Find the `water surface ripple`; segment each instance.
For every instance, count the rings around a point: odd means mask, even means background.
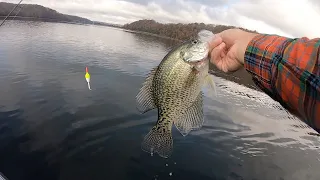
[[[314,131],[284,109],[277,103],[261,92],[250,89],[240,84],[212,75],[217,85],[217,96],[212,96],[205,87],[205,126],[199,131],[194,131],[185,138],[174,129],[174,152],[171,158],[165,159],[145,153],[139,148],[143,138],[157,120],[157,111],[151,111],[145,114],[138,114],[135,105],[135,96],[150,69],[158,64],[171,47],[172,42],[154,37],[126,32],[120,29],[107,27],[35,22],[8,21],[0,29],[0,147],[0,172],[11,180],[32,179],[61,180],[80,179],[118,179],[232,179],[265,180],[288,179],[293,180],[310,179],[314,180],[319,179],[319,139]],[[88,90],[84,77],[85,66],[89,67],[92,91]]]

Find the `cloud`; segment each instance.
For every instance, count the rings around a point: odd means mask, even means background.
[[[312,38],[320,36],[320,24],[316,22],[320,17],[320,2],[316,0],[224,0],[129,0],[75,0],[71,1],[65,0],[24,0],[24,3],[31,3],[40,4],[55,9],[60,12],[85,17],[94,20],[123,24],[137,20],[146,18],[165,23],[172,22],[176,23],[180,22],[184,23],[197,22],[230,25],[239,26],[258,31],[262,33],[269,33],[282,35],[290,37],[297,37],[306,36]],[[12,2],[17,3],[19,0],[4,0],[7,2]]]
[[[265,24],[271,27],[277,28],[278,32],[279,31],[285,32],[293,36],[311,36],[315,37],[320,35],[318,29],[320,28],[320,24],[315,22],[320,18],[320,14],[318,10],[314,7],[312,2],[307,0],[284,0],[280,1],[276,0],[259,0],[255,3],[249,2],[244,2],[236,4],[234,8],[238,13],[252,21],[257,21]],[[250,21],[248,25],[250,27]]]

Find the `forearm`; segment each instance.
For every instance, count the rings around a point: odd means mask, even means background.
[[[314,39],[310,40],[306,38],[292,39],[279,36],[267,35],[262,35],[255,36],[249,43],[246,49],[244,57],[244,65],[247,71],[253,75],[253,79],[257,85],[274,99],[278,101],[287,108],[292,111],[303,119],[319,133],[320,129],[320,75],[319,49],[320,43],[320,39]]]

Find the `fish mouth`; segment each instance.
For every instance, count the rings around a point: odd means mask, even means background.
[[[201,71],[203,70],[207,63],[208,59],[209,58],[203,58],[203,59],[196,61],[188,62],[192,67],[193,71],[197,74]]]
[[[192,65],[195,65],[203,63],[206,59],[207,61],[208,55],[208,51],[205,51],[202,55],[197,57],[198,59],[195,58],[191,60],[188,60],[187,62]]]
[[[188,63],[195,66],[203,64],[207,59],[208,58],[204,58],[202,59],[193,61],[189,61]]]

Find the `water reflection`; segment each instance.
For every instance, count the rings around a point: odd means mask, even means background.
[[[221,122],[223,127],[228,129],[228,131],[241,129],[241,131],[232,131],[234,135],[243,139],[253,140],[259,142],[267,143],[278,146],[290,146],[297,145],[301,148],[317,149],[319,145],[319,139],[308,134],[313,133],[318,133],[312,129],[296,117],[287,111],[277,102],[276,102],[264,93],[250,89],[230,81],[225,81],[224,79],[214,76],[214,78],[219,88],[217,97],[213,99],[209,95],[207,102],[208,118],[207,122],[209,126],[216,126]],[[218,123],[216,119],[211,118],[215,116],[221,117],[219,118],[224,120]],[[218,105],[223,103],[223,106]],[[304,138],[307,136],[311,138]],[[284,140],[289,140],[285,142]]]
[[[206,95],[205,104],[205,126],[199,131],[194,131],[185,138],[174,129],[174,151],[171,159],[163,159],[141,151],[140,145],[145,135],[154,124],[158,113],[154,111],[142,115],[137,112],[135,105],[135,96],[150,69],[159,63],[171,45],[167,46],[165,41],[154,42],[154,37],[124,32],[115,28],[50,23],[10,21],[0,31],[7,36],[1,36],[0,53],[0,94],[0,169],[10,180],[19,179],[167,179],[177,178],[182,179],[196,178],[211,179],[317,179],[320,175],[317,169],[319,165],[319,140],[314,131],[305,125],[262,92],[256,91],[217,76],[213,76],[218,88],[216,97],[209,96],[208,89],[204,89]],[[88,91],[84,76],[85,65],[90,69],[92,91]]]
[[[170,50],[173,46],[177,45],[180,41],[176,40],[167,39],[154,36],[152,36],[144,34],[132,32],[130,32],[135,38],[140,45],[145,48],[148,48],[150,44],[151,45],[164,50]]]

